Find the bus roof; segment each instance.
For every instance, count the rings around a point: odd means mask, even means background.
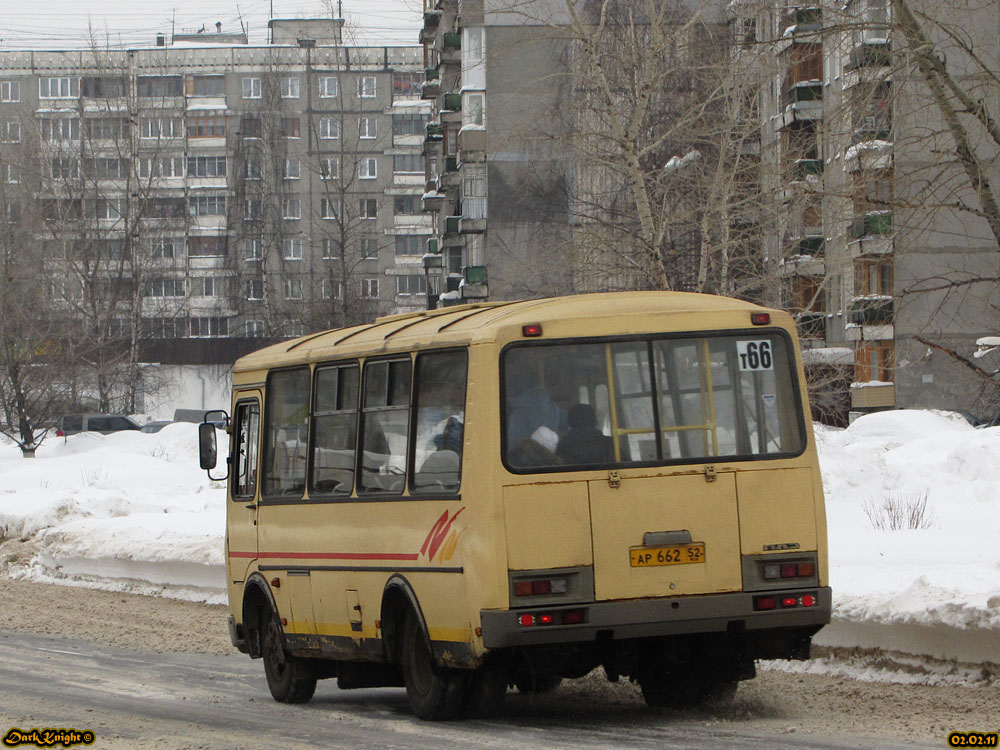
[[[638,333],[654,330],[680,330],[681,318],[689,325],[695,315],[716,318],[717,324],[698,325],[693,329],[733,326],[732,313],[768,310],[752,303],[720,296],[680,292],[652,291],[599,293],[508,302],[487,302],[381,317],[370,323],[319,332],[262,348],[237,360],[233,371],[239,372],[312,361],[386,352],[417,346],[463,344],[495,340],[502,329],[519,329],[524,325],[539,324],[548,332],[584,321],[609,321],[619,334],[623,329]],[[605,333],[589,325],[584,335],[598,335]],[[791,322],[787,314],[771,310],[782,317],[782,325]],[[678,318],[674,326],[669,324],[670,317]],[[582,335],[577,324],[575,335]]]

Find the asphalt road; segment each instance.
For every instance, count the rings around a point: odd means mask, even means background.
[[[271,700],[259,663],[237,654],[223,656],[185,653],[147,653],[100,646],[81,640],[0,631],[0,730],[44,728],[89,729],[96,733],[95,748],[285,748],[512,748],[715,748],[871,748],[879,750],[944,746],[940,745],[799,733],[783,734],[751,719],[733,723],[702,714],[651,714],[639,706],[610,706],[598,696],[562,691],[543,697],[510,693],[502,715],[493,720],[444,723],[425,723],[410,715],[403,689],[339,691],[333,681],[321,681],[314,700],[303,706],[285,706]]]

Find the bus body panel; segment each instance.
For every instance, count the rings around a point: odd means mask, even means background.
[[[703,473],[669,476],[622,478],[616,488],[606,481],[590,481],[591,513],[593,532],[596,600],[626,599],[740,591],[741,581],[735,475],[728,473],[718,475],[710,482]],[[704,555],[689,563],[685,554],[677,564],[659,564],[655,555],[662,546],[652,545],[643,555],[645,564],[633,566],[630,550],[643,547],[645,534],[670,534],[704,546]]]
[[[584,482],[549,483],[508,486],[503,488],[503,501],[509,570],[558,568],[593,565],[593,547],[587,486]]]
[[[741,534],[741,547],[743,555],[785,552],[792,550],[817,550],[817,521],[812,474],[808,466],[802,468],[743,471],[736,476],[739,505],[739,522]]]

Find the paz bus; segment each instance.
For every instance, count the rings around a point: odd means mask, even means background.
[[[320,678],[335,678],[340,688],[404,686],[413,712],[424,720],[489,715],[498,709],[508,688],[537,692],[602,667],[609,680],[634,680],[650,707],[690,707],[734,693],[739,681],[754,677],[757,659],[808,659],[811,637],[830,619],[825,513],[821,482],[794,322],[788,314],[723,297],[673,292],[626,292],[468,305],[379,318],[372,323],[309,335],[252,352],[235,363],[229,432],[226,556],[230,635],[235,648],[261,660],[273,698],[290,703],[309,701]],[[201,426],[202,468],[216,466],[215,427]]]

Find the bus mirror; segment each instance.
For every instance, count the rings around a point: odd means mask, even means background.
[[[217,459],[217,447],[216,426],[211,423],[204,422],[199,425],[199,445],[200,465],[201,469],[210,471],[216,467]]]

